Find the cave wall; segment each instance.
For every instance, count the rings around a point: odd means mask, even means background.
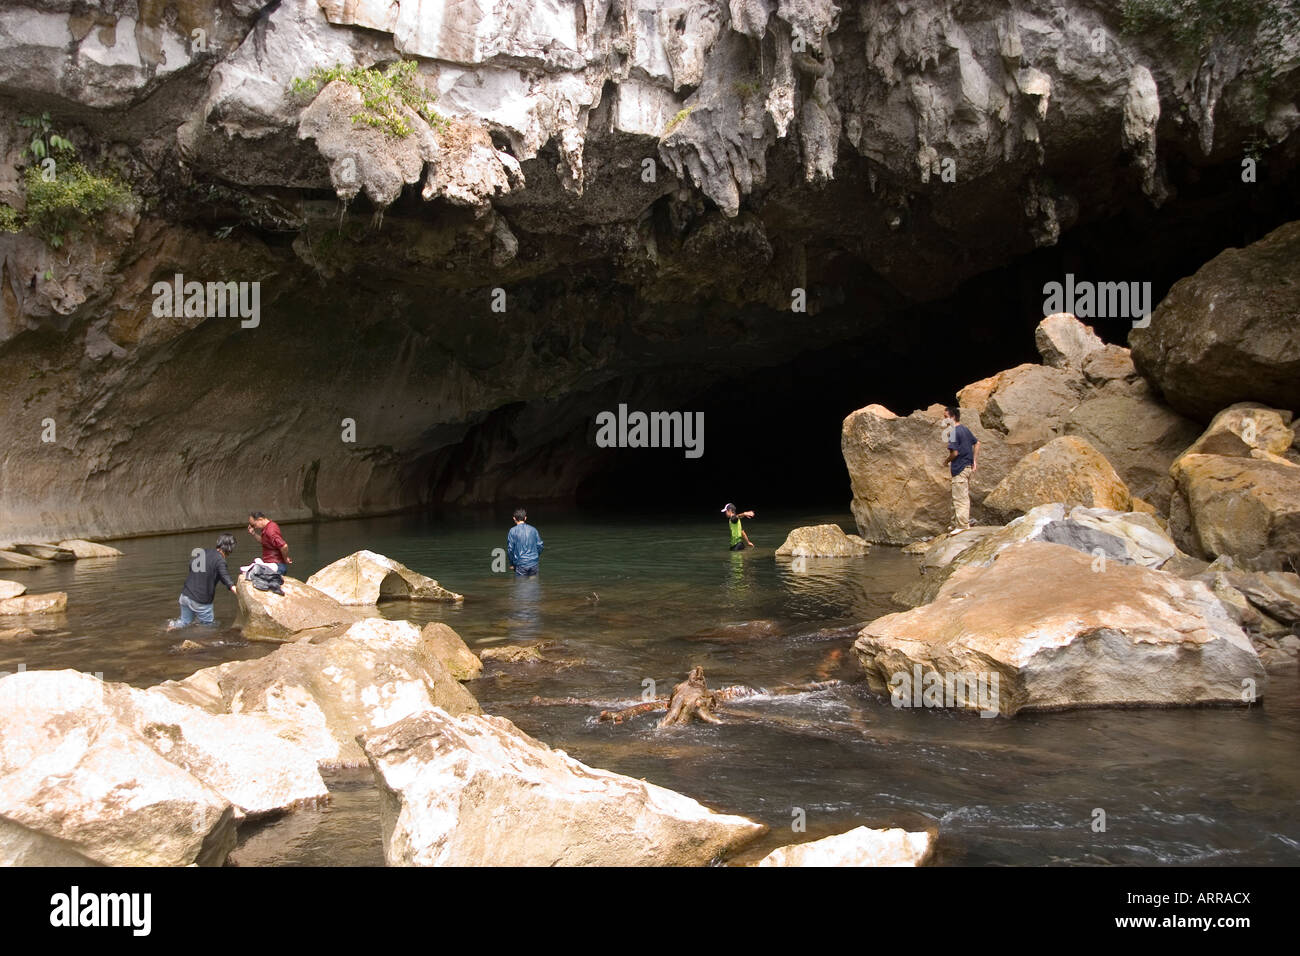
[[[983,301],[978,322],[961,323],[964,298],[990,275],[1008,279],[1007,321],[1030,323],[1041,270],[1121,267],[1082,241],[1094,230],[1138,222],[1137,249],[1183,215],[1217,209],[1225,228],[1195,233],[1207,249],[1288,210],[1296,150],[1297,45],[1264,23],[1189,53],[1170,32],[1125,33],[1115,2],[901,3],[501,0],[482,16],[474,4],[227,0],[213,4],[25,0],[0,9],[0,202],[22,209],[23,117],[47,109],[89,162],[129,180],[139,200],[56,249],[30,233],[0,234],[0,539],[102,536],[229,524],[254,507],[288,518],[366,514],[417,506],[571,494],[610,462],[590,444],[591,416],[622,401],[669,409],[731,387],[753,371],[788,366],[799,354],[846,348],[870,375],[880,354],[926,373],[930,337],[905,324],[939,308],[949,335],[991,335],[997,304]],[[413,135],[398,141],[351,119],[350,91],[335,83],[313,99],[293,96],[290,83],[316,66],[382,64],[413,58],[448,124],[430,126],[412,114]],[[154,284],[173,277],[260,283],[261,320],[154,315]],[[1199,252],[1136,259],[1136,270],[1194,269]],[[1247,147],[1264,156],[1253,193],[1235,175]],[[1222,213],[1282,198],[1256,217]],[[791,312],[793,290],[806,290],[807,311]]]

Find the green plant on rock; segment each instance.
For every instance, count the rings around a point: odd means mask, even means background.
[[[1206,52],[1214,39],[1252,31],[1262,26],[1270,33],[1285,32],[1295,26],[1300,12],[1300,0],[1122,0],[1123,31],[1132,35],[1149,32],[1169,34],[1187,52],[1199,55]]]
[[[30,141],[23,153],[24,158],[32,158],[40,161],[52,156],[61,159],[71,159],[76,153],[75,146],[68,140],[55,132],[50,115],[47,110],[38,116],[21,117],[18,121],[18,125],[30,130]]]
[[[14,233],[20,231],[22,227],[22,219],[17,210],[6,204],[0,204],[0,233]]]
[[[405,138],[413,131],[400,107],[405,106],[419,115],[433,128],[445,128],[449,122],[433,110],[435,98],[426,91],[420,81],[416,62],[404,60],[391,64],[382,72],[374,68],[346,68],[339,64],[329,68],[315,67],[307,78],[295,78],[291,84],[292,93],[301,96],[314,95],[331,82],[341,81],[356,88],[361,93],[363,111],[351,116],[352,121],[378,128],[394,138]]]
[[[23,225],[41,237],[53,248],[59,248],[69,236],[94,223],[97,218],[109,211],[127,208],[135,198],[127,185],[112,176],[93,173],[80,163],[66,165],[55,177],[46,177],[39,168],[33,167],[26,170],[25,181],[27,204]]]
[[[691,106],[678,111],[669,121],[666,125],[660,138],[666,137],[684,121],[694,111],[695,107]]]

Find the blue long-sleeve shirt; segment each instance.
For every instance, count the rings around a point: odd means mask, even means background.
[[[526,523],[520,523],[509,530],[507,538],[507,552],[510,565],[516,568],[529,568],[537,566],[544,546],[537,529]]]

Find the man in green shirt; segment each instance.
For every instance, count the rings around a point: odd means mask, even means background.
[[[743,530],[740,519],[742,517],[754,518],[755,514],[752,510],[738,513],[734,504],[729,503],[721,510],[728,517],[731,538],[730,551],[742,551],[749,547],[755,547]]]

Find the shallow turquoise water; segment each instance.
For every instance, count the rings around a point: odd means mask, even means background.
[[[754,851],[862,825],[940,828],[940,862],[963,864],[1134,863],[1294,863],[1300,860],[1299,770],[1300,688],[1295,670],[1273,674],[1266,703],[1249,709],[1101,710],[987,719],[947,711],[896,709],[861,685],[851,655],[852,625],[896,609],[887,596],[915,578],[916,559],[882,547],[863,559],[810,561],[802,573],[772,553],[792,527],[832,520],[851,530],[850,516],[764,512],[745,526],[758,548],[742,554],[727,552],[727,528],[720,516],[673,520],[536,512],[532,517],[547,542],[539,578],[526,580],[493,571],[494,549],[503,547],[509,519],[467,515],[447,518],[401,517],[285,526],[299,577],[362,547],[388,554],[467,596],[461,608],[398,602],[381,606],[389,617],[447,621],[474,647],[547,639],[555,642],[547,656],[576,663],[492,665],[470,687],[485,708],[584,761],[672,787],[722,811],[751,815],[774,829]],[[71,667],[144,686],[222,661],[268,653],[272,647],[240,642],[230,594],[217,597],[218,630],[185,633],[210,645],[202,652],[176,653],[178,634],[166,632],[192,547],[212,545],[216,532],[124,540],[124,558],[8,573],[34,591],[68,590],[69,611],[36,640],[0,646],[0,669]],[[246,829],[235,863],[382,863],[374,790],[364,778],[337,778],[333,806]],[[844,687],[746,704],[729,724],[656,731],[652,715],[617,726],[594,723],[596,707],[532,705],[534,696],[635,702],[649,679],[664,693],[694,665],[703,666],[713,687],[739,683],[768,688],[830,677],[851,681]],[[231,564],[251,561],[254,542],[237,527],[240,544]],[[1106,811],[1105,833],[1091,827],[1098,808]],[[802,814],[807,834],[790,829]]]

